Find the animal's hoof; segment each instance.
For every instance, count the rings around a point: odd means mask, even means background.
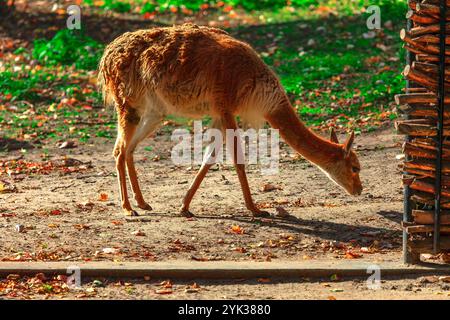
[[[137,211],[130,209],[124,209],[124,211],[127,217],[128,216],[139,216],[139,213],[138,215]]]
[[[151,206],[147,203],[145,202],[141,204],[138,204],[138,207],[143,210],[147,211],[151,211],[153,210]]]
[[[266,211],[258,210],[257,211],[253,211],[252,213],[254,217],[264,218],[268,218],[272,216],[271,215],[269,212]]]
[[[180,215],[187,218],[191,218],[194,217],[194,214],[188,210],[187,209],[183,209],[180,211]]]

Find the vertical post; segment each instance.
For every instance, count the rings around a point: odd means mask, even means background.
[[[446,37],[446,0],[440,0],[440,45],[438,91],[438,112],[437,135],[437,153],[436,164],[435,207],[434,222],[433,245],[433,251],[436,255],[440,250],[440,228],[441,206],[441,193],[442,187],[441,183],[442,175],[442,159],[443,137],[443,132],[445,92],[445,51],[446,47],[445,43]]]
[[[404,189],[404,198],[403,205],[404,203],[403,222],[411,222],[411,203],[410,199],[411,195],[409,186],[405,184]],[[414,262],[411,254],[408,250],[408,235],[405,229],[403,229],[403,261],[406,265]],[[413,58],[412,53],[408,50],[406,50],[406,61],[407,65],[411,65]],[[408,18],[406,29],[409,32],[412,27],[412,21]],[[406,80],[406,93],[409,93],[410,84],[410,80]],[[410,142],[410,137],[406,135],[406,142]]]

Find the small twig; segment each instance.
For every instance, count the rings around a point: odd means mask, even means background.
[[[52,192],[53,192],[59,189],[64,189],[72,187],[74,184],[75,183],[71,183],[71,184],[64,186],[58,186],[51,189],[49,190]]]

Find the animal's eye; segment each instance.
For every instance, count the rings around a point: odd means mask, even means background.
[[[360,168],[358,167],[352,167],[352,171],[355,173],[359,173],[360,172]]]

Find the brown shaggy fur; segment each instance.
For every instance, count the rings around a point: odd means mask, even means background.
[[[277,98],[281,101],[284,97],[278,79],[262,61],[250,46],[231,37],[225,32],[219,29],[207,27],[201,27],[191,24],[186,24],[181,26],[138,31],[124,34],[107,46],[100,64],[99,82],[103,89],[104,98],[107,103],[117,102],[122,112],[125,105],[138,104],[143,96],[151,92],[157,92],[172,106],[198,106],[202,101],[215,105],[211,110],[206,110],[212,115],[219,115],[223,112],[236,114],[238,108],[254,98],[258,102],[268,99],[273,100]],[[178,113],[193,116],[203,115],[203,110],[172,110]],[[258,94],[263,96],[254,97],[253,95],[258,88]],[[269,108],[273,106],[272,102],[269,106],[261,106]]]
[[[100,62],[99,83],[102,89],[105,103],[116,105],[119,121],[119,133],[114,153],[116,158],[123,208],[130,214],[135,214],[128,202],[125,179],[125,162],[138,206],[145,209],[150,209],[149,205],[144,201],[138,185],[132,157],[135,146],[152,131],[167,114],[176,114],[194,118],[208,115],[213,118],[215,125],[223,129],[237,128],[234,117],[238,115],[254,127],[267,120],[274,128],[279,129],[282,136],[291,146],[327,173],[331,179],[353,194],[362,192],[358,174],[359,164],[356,155],[350,149],[353,138],[343,145],[325,140],[306,128],[296,115],[277,77],[264,63],[249,45],[233,38],[224,31],[214,28],[185,24],[184,25],[125,33],[108,45]],[[261,214],[252,201],[243,166],[236,164],[247,207],[255,214]],[[210,166],[202,166],[183,203],[182,212],[187,216],[190,201]]]

